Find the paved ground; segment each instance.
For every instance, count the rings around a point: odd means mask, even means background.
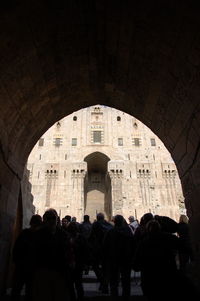
[[[93,271],[90,271],[88,275],[84,275],[84,279],[83,281],[84,285],[85,297],[85,301],[102,301],[111,299],[109,295],[102,294],[102,293],[99,289],[99,284],[96,280],[96,277]],[[131,279],[131,300],[138,301],[144,301],[144,296],[143,298],[142,293],[140,285],[140,277],[139,273],[136,273],[132,272]],[[8,295],[1,301],[10,301],[10,299],[9,295],[10,291],[8,289]],[[119,288],[119,292],[121,295],[121,284]],[[23,294],[21,299],[23,300]]]
[[[96,297],[100,298],[102,295],[98,288],[99,288],[99,284],[100,283],[96,282],[96,277],[93,271],[91,271],[90,270],[89,275],[84,275],[84,286],[85,296],[89,298],[90,297]],[[131,295],[141,297],[142,295],[142,293],[140,285],[139,273],[136,273],[132,272],[131,279]],[[119,293],[121,293],[121,284],[119,288]],[[109,295],[103,295],[106,300],[106,298],[105,297]]]

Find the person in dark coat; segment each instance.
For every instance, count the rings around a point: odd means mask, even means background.
[[[174,220],[171,218],[167,216],[162,216],[156,215],[155,214],[154,219],[158,221],[161,227],[161,229],[163,232],[172,233],[176,233],[178,229],[178,223]]]
[[[86,239],[79,231],[79,227],[77,223],[75,222],[70,222],[67,228],[67,230],[69,234],[70,240],[72,247],[73,255],[74,253],[75,265],[72,274],[73,282],[74,294],[76,290],[76,300],[79,301],[83,300],[84,295],[84,291],[83,287],[82,278],[84,266],[88,263],[89,250],[88,243]]]
[[[25,285],[25,300],[29,301],[31,293],[32,270],[31,247],[32,249],[33,239],[34,233],[39,229],[42,224],[42,217],[37,214],[31,217],[30,223],[30,227],[23,230],[19,235],[15,242],[13,249],[13,259],[15,266],[13,287],[11,293],[11,299],[15,301],[20,300],[21,292],[24,285]]]
[[[102,254],[103,249],[102,248],[104,239],[107,232],[114,226],[110,224],[110,223],[106,221],[103,213],[98,213],[97,215],[97,219],[92,225],[91,231],[89,239],[89,243],[91,252],[90,251],[91,257],[91,262],[92,268],[94,271],[96,275],[97,279],[100,283],[99,290],[101,290],[103,294],[104,293],[108,293],[108,287],[105,275],[106,272],[103,260],[103,252]]]
[[[79,226],[80,233],[87,239],[88,242],[91,233],[92,225],[90,221],[90,219],[89,215],[84,215],[84,219],[82,223]]]
[[[84,215],[84,219],[82,223],[79,225],[79,229],[80,233],[84,236],[87,241],[89,247],[89,240],[91,232],[92,226],[92,222],[91,224],[89,215]],[[89,273],[91,261],[91,253],[90,255],[91,250],[89,248],[88,253],[89,251],[88,257],[89,259],[87,265],[86,263],[84,267],[85,273],[85,275],[88,275]]]
[[[57,212],[53,209],[48,209],[43,216],[43,225],[40,230],[35,233],[32,251],[32,260],[34,264],[33,290],[32,293],[32,301],[42,301],[46,300],[50,301],[65,300],[69,300],[70,296],[70,272],[74,265],[74,259],[71,245],[69,237],[66,232],[59,227],[57,227]]]
[[[129,300],[130,296],[130,282],[131,268],[132,258],[134,251],[134,236],[130,228],[126,222],[122,215],[116,215],[114,219],[114,228],[108,231],[105,237],[103,245],[103,252],[104,260],[107,266],[109,283],[110,285],[110,293],[112,300],[116,300],[119,294],[118,289],[120,277],[121,278],[122,288],[122,294],[123,300]]]
[[[138,246],[136,251],[134,260],[133,265],[134,270],[141,271],[141,284],[143,292],[149,301],[170,300],[171,297],[176,295],[178,284],[178,272],[176,262],[176,256],[178,252],[179,248],[179,240],[177,236],[170,233],[163,232],[161,229],[161,226],[158,221],[153,219],[147,223],[146,228],[146,233],[145,237],[141,240]]]
[[[193,253],[192,248],[190,235],[189,230],[188,219],[186,215],[181,215],[179,219],[178,227],[177,231],[178,237],[179,235],[180,245],[179,256],[180,270],[184,273],[186,272],[186,268],[189,263],[193,260]]]
[[[149,221],[153,219],[153,214],[151,213],[146,213],[141,217],[139,225],[135,231],[135,239],[138,243],[146,234],[146,225]]]

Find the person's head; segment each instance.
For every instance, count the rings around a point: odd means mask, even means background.
[[[98,213],[97,216],[97,221],[104,220],[104,218],[105,218],[103,213]]]
[[[33,229],[40,227],[42,223],[42,217],[40,215],[36,214],[32,216],[30,220],[30,224],[29,222],[31,228],[35,228]]]
[[[69,223],[67,227],[67,231],[73,236],[74,236],[79,232],[79,228],[77,223],[73,221]]]
[[[72,217],[71,221],[74,222],[78,221],[77,220],[77,218],[76,217]]]
[[[180,223],[184,223],[188,224],[189,219],[188,218],[186,215],[180,215],[179,221]]]
[[[116,215],[114,218],[114,225],[117,227],[121,227],[125,225],[126,223],[126,222],[123,216],[121,215]]]
[[[140,221],[140,225],[145,226],[149,221],[153,219],[153,214],[151,213],[145,213],[142,217]]]
[[[84,219],[83,217],[84,222],[89,222],[90,220],[90,219],[89,215],[84,215]]]
[[[135,221],[135,220],[134,216],[129,216],[128,221],[129,219],[129,223],[131,223]]]
[[[61,225],[62,223],[62,228],[66,228],[69,222],[68,222],[66,218],[62,218]]]
[[[56,216],[58,219],[58,214],[56,210],[54,208],[50,208],[48,209],[44,212],[49,211],[53,212]]]
[[[171,218],[167,216],[162,216],[156,215],[155,214],[154,219],[158,221],[161,226],[162,231],[165,232],[172,233],[176,233],[177,231],[177,225],[178,225],[176,221]]]
[[[161,226],[157,220],[151,219],[153,220],[148,221],[146,225],[146,232],[152,234],[159,233],[161,230]]]
[[[57,221],[58,214],[57,213],[55,209],[49,209],[47,210],[46,210],[43,216],[43,222],[46,227],[52,230],[56,229]]]
[[[70,215],[66,215],[65,218],[68,222],[71,222],[71,216]]]

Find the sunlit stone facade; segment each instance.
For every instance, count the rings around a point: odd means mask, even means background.
[[[139,219],[146,212],[163,215],[167,215],[178,220],[180,212],[180,203],[183,199],[181,186],[176,167],[169,153],[155,134],[137,119],[121,111],[104,106],[97,105],[77,111],[54,124],[40,139],[33,149],[29,157],[27,166],[30,171],[30,179],[36,212],[42,214],[47,208],[52,207],[56,209],[61,217],[69,214],[77,217],[77,221],[81,221],[84,214],[89,214],[92,221],[98,212],[104,212],[108,220],[115,214],[122,214],[126,218],[130,215],[134,215]]]

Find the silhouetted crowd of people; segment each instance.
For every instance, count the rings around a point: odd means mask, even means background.
[[[15,266],[15,271],[11,296],[13,301],[19,301],[23,287],[25,286],[25,301],[60,300],[79,301],[84,300],[83,273],[88,274],[91,268],[94,272],[99,283],[99,291],[110,296],[111,300],[116,300],[119,295],[119,285],[121,281],[122,291],[122,300],[128,301],[131,293],[131,271],[141,271],[141,286],[144,296],[149,300],[168,300],[173,297],[184,300],[189,299],[194,292],[193,287],[187,276],[187,266],[193,259],[189,231],[188,220],[186,216],[182,215],[179,223],[166,216],[154,216],[150,213],[145,213],[139,222],[132,216],[126,221],[122,215],[115,215],[111,222],[106,221],[103,213],[98,213],[95,221],[91,223],[88,215],[84,216],[83,222],[78,223],[75,218],[67,215],[60,221],[58,214],[54,209],[48,209],[43,216],[33,215],[30,221],[30,228],[22,230],[13,247],[13,259]]]

